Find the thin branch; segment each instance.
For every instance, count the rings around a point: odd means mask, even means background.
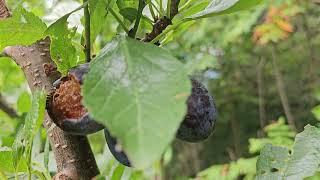
[[[179,11],[178,11],[180,0],[171,0],[170,13],[169,19],[170,17],[171,21],[173,19],[175,15],[177,15]]]
[[[6,113],[6,114],[12,118],[18,118],[19,116],[15,109],[10,106],[6,101],[0,93],[0,109]]]
[[[263,75],[265,63],[265,58],[263,57],[261,57],[257,66],[257,81],[258,87],[259,105],[259,113],[260,125],[262,136],[265,136],[265,132],[263,130],[264,128],[267,124],[266,116],[265,101],[265,97],[264,88],[265,90],[264,83],[264,79]]]
[[[90,33],[91,35],[90,30],[90,20],[89,5],[86,5],[84,8],[84,13],[85,29],[85,49],[86,61],[89,62],[91,61],[91,44]],[[87,0],[83,0],[83,4],[87,3],[89,1]]]
[[[288,123],[294,131],[298,131],[297,130],[295,123],[294,117],[292,113],[290,104],[288,98],[287,93],[285,89],[284,81],[278,65],[277,62],[275,46],[273,43],[272,47],[271,52],[273,66],[276,83],[278,91],[283,108],[287,119]]]
[[[121,27],[122,27],[127,34],[129,34],[129,30],[121,19],[114,10],[110,7],[109,10],[110,12],[117,21]]]
[[[145,42],[150,42],[154,43],[154,41],[153,40],[161,34],[168,26],[172,24],[172,21],[171,21],[174,17],[174,16],[178,14],[178,8],[180,1],[181,0],[171,0],[170,17],[167,17],[165,16],[160,19],[153,25],[153,29],[152,32],[146,34],[145,38],[142,40]]]
[[[143,10],[146,5],[145,1],[143,0],[139,0],[139,3],[137,15],[135,22],[135,24],[132,30],[130,30],[129,35],[128,33],[129,37],[135,38],[139,25]]]

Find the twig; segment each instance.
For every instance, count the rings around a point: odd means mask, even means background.
[[[139,3],[138,10],[134,26],[132,30],[131,29],[128,35],[129,35],[129,37],[135,38],[139,25],[143,10],[146,5],[145,1],[143,0],[139,0]]]
[[[153,29],[152,32],[146,34],[145,38],[142,40],[145,42],[154,42],[153,40],[163,32],[168,26],[172,24],[172,20],[177,13],[178,15],[178,8],[180,1],[181,0],[171,0],[170,17],[167,17],[165,16],[160,19],[153,25]]]
[[[0,109],[6,113],[6,114],[12,118],[18,118],[19,116],[15,109],[14,109],[11,107],[9,105],[0,93]]]
[[[86,61],[89,62],[91,61],[91,47],[90,30],[90,16],[89,9],[88,5],[84,7],[84,13],[85,29],[85,44],[86,42],[85,49]],[[83,0],[84,5],[88,0]]]
[[[56,161],[57,169],[57,173],[54,179],[91,179],[100,173],[89,143],[87,137],[83,136],[76,136],[68,134],[55,125],[47,113],[46,113],[43,125],[46,129]],[[59,78],[60,74],[55,70],[53,70],[55,66],[50,56],[50,39],[46,38],[37,42],[30,46],[12,46],[5,48],[4,53],[12,58],[22,69],[24,73],[31,91],[33,92],[38,89],[43,89],[48,92],[51,92],[53,88],[53,82]],[[2,0],[0,0],[0,7],[5,6]]]

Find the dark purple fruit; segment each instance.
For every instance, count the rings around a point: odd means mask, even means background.
[[[215,120],[217,116],[217,113],[213,98],[208,92],[204,85],[195,79],[191,79],[192,83],[192,92],[187,101],[187,113],[184,118],[184,119],[179,128],[176,137],[179,139],[190,142],[198,142],[207,139],[211,134],[213,132]]]
[[[118,162],[126,166],[131,167],[131,164],[127,156],[122,150],[123,149],[119,148],[120,146],[117,142],[117,140],[113,137],[112,137],[107,129],[104,130],[105,134],[105,138],[108,145],[110,151]]]
[[[50,98],[47,99],[47,110],[49,115],[57,126],[58,126],[63,130],[69,133],[79,135],[85,135],[89,134],[94,133],[104,128],[104,126],[98,123],[91,118],[88,113],[86,109],[82,104],[81,87],[84,77],[84,75],[88,72],[89,68],[89,64],[84,64],[71,69],[70,70],[67,76],[61,78],[54,83],[54,91],[51,93]]]

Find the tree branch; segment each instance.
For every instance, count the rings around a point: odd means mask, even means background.
[[[0,93],[0,109],[10,116],[12,118],[17,118],[19,117],[16,111],[16,110],[9,106],[9,105]]]
[[[163,32],[168,26],[172,24],[172,21],[171,21],[174,17],[174,16],[178,14],[178,8],[180,1],[181,0],[171,0],[170,13],[170,17],[168,17],[164,16],[164,17],[156,21],[157,22],[153,25],[153,29],[152,32],[146,34],[145,38],[142,40],[145,42],[149,42],[151,41]]]
[[[288,98],[287,93],[285,89],[285,86],[282,74],[279,68],[279,66],[277,62],[276,53],[276,49],[274,43],[271,48],[272,64],[273,64],[274,74],[276,81],[276,83],[281,102],[287,119],[288,123],[295,132],[297,132],[297,129],[295,123],[294,117],[292,113],[290,104]]]
[[[57,127],[46,113],[45,120],[43,124],[46,129],[56,160],[58,173],[56,174],[55,179],[91,179],[100,173],[99,171],[90,146],[87,137],[83,136],[76,136],[68,134]],[[5,48],[4,53],[12,58],[22,69],[25,75],[31,91],[35,91],[37,89],[43,89],[49,93],[53,88],[52,83],[60,77],[60,75],[56,70],[55,66],[50,56],[50,39],[46,38],[37,42],[30,46],[13,46]],[[0,7],[5,6],[3,0],[0,0]]]

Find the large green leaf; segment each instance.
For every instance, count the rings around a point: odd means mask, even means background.
[[[292,150],[292,154],[288,148],[282,147],[277,146],[267,145],[262,149],[260,157],[258,158],[257,167],[257,179],[302,179],[306,177],[312,176],[318,170],[318,166],[320,163],[320,129],[309,125],[307,125],[302,133],[298,134],[295,139],[295,143]]]
[[[263,1],[264,0],[212,0],[210,4],[202,11],[196,14],[189,17],[189,18],[194,19],[209,17],[220,15],[233,13],[238,11],[245,10],[257,5]]]
[[[0,20],[0,52],[2,51],[4,47],[8,46],[17,45],[29,45],[42,38],[43,37],[43,33],[46,29],[46,25],[41,21],[41,19],[36,16],[32,13],[27,11],[19,5],[13,12],[12,17],[5,19]]]
[[[119,37],[106,46],[98,56],[94,59],[89,72],[85,79],[83,91],[84,103],[93,117],[100,122],[107,126],[113,136],[118,138],[124,150],[135,167],[142,168],[146,167],[159,158],[166,147],[174,137],[177,129],[184,116],[186,109],[186,99],[191,90],[190,83],[183,65],[167,51],[159,47],[141,42],[128,38]]]
[[[82,8],[81,6],[73,11],[65,15],[49,26],[45,33],[45,34],[50,36],[51,42],[50,49],[50,53],[53,60],[57,66],[59,73],[60,71],[63,75],[67,73],[69,69],[79,64],[79,62],[83,61],[84,60],[80,58],[83,57],[83,51],[76,48],[72,41],[72,37],[73,38],[75,34],[74,29],[72,32],[68,27],[67,18],[74,12]]]

